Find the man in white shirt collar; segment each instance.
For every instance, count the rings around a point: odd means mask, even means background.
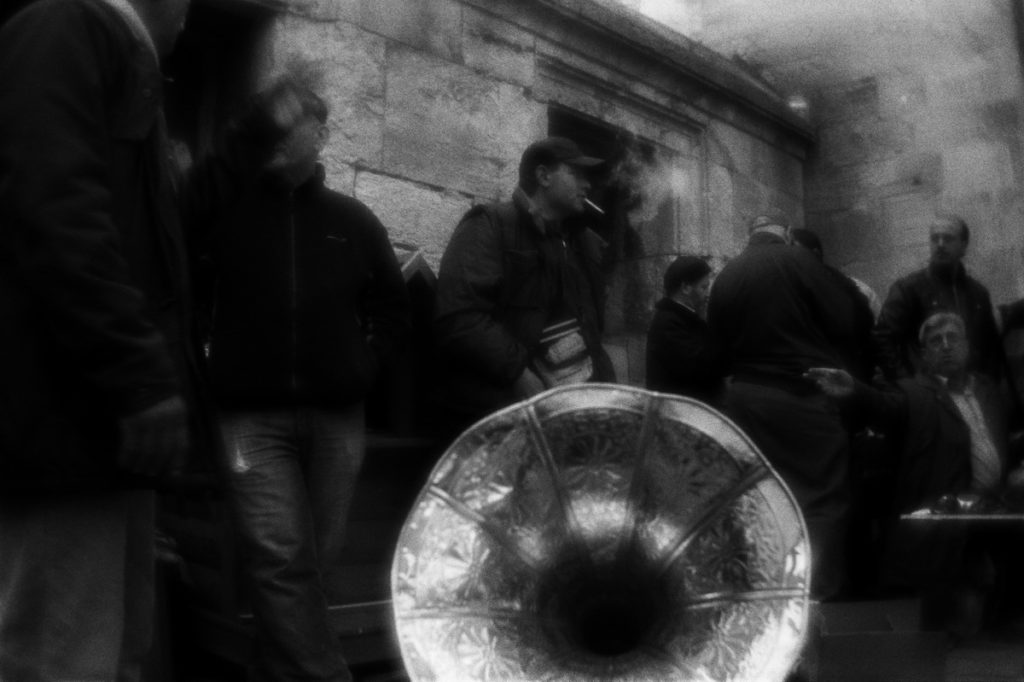
[[[869,423],[895,436],[902,447],[896,467],[895,511],[905,513],[936,504],[940,496],[975,492],[991,498],[1005,480],[1007,440],[1006,413],[996,388],[986,377],[968,372],[969,345],[962,319],[956,313],[943,312],[930,315],[918,329],[922,363],[915,377],[898,381],[898,390],[879,391],[857,383],[844,370],[817,368],[807,372],[829,396],[847,398],[849,407],[865,415]],[[922,598],[922,627],[946,629],[957,637],[974,634],[980,627],[984,607],[997,609],[997,617],[1015,617],[1020,595],[1005,590],[996,600],[993,590],[999,575],[1014,576],[1013,562],[1019,561],[1011,544],[968,524],[942,525],[895,521],[882,555],[882,580],[888,585],[918,587]]]
[[[938,313],[928,318],[921,327],[919,334],[924,370],[935,377],[947,388],[950,397],[970,431],[971,453],[971,489],[980,492],[991,492],[997,488],[1002,478],[1002,461],[994,441],[992,432],[974,389],[976,379],[967,371],[968,345],[964,323],[956,313]]]

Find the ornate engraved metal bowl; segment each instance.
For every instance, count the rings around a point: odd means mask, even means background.
[[[805,525],[791,494],[744,434],[723,415],[697,401],[616,385],[590,384],[556,389],[491,415],[464,433],[439,461],[403,528],[391,571],[395,624],[406,669],[412,680],[697,680],[766,682],[783,679],[798,657],[807,627],[810,556]]]

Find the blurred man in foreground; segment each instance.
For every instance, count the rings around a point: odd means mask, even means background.
[[[187,453],[205,440],[200,423],[184,240],[170,169],[162,107],[160,58],[170,52],[185,20],[189,0],[39,0],[8,21],[0,32],[0,311],[0,615],[0,680],[138,680],[151,644],[153,606],[154,481],[180,470]],[[265,109],[268,139],[289,126],[291,106],[285,97]]]
[[[805,370],[819,365],[844,366],[840,346],[851,337],[854,323],[851,311],[834,303],[843,297],[835,278],[809,250],[789,244],[789,218],[779,211],[768,211],[752,220],[748,247],[724,267],[712,287],[708,307],[708,322],[728,355],[732,379],[726,391],[724,410],[752,439],[793,492],[807,523],[813,555],[812,594],[821,600],[835,597],[843,587],[845,567],[844,555],[849,506],[848,471],[848,437],[837,408],[804,377]]]

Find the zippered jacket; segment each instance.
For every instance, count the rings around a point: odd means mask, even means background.
[[[208,367],[214,396],[221,407],[252,408],[297,405],[325,406],[350,404],[364,399],[383,360],[401,343],[409,328],[409,302],[406,286],[385,228],[366,205],[324,186],[324,169],[318,166],[313,178],[290,192],[266,177],[256,183],[211,234],[209,253],[213,275]]]
[[[474,207],[461,219],[446,249],[439,272],[433,335],[440,362],[439,400],[452,412],[480,416],[515,402],[514,382],[539,354],[544,328],[558,319],[575,319],[593,364],[592,381],[614,381],[614,368],[601,343],[605,289],[601,271],[603,240],[592,230],[582,227],[564,234],[537,224],[526,206],[528,200],[519,188],[511,201]]]
[[[816,387],[802,377],[810,367],[845,367],[844,349],[855,335],[856,314],[841,282],[805,248],[786,243],[780,236],[754,232],[743,252],[724,267],[713,283],[709,297],[707,318],[710,327],[728,355],[733,380],[769,385],[804,394],[817,394]]]
[[[968,369],[985,374],[991,380],[998,384],[1005,361],[1005,356],[988,290],[979,282],[968,275],[962,264],[946,276],[932,267],[923,268],[896,281],[891,287],[878,319],[874,333],[883,371],[888,379],[893,380],[914,376],[919,358],[917,337],[920,326],[928,317],[937,312],[956,312],[964,319],[970,350]]]

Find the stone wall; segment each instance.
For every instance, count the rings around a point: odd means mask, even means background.
[[[1001,0],[908,0],[898,3],[870,0],[853,3],[834,0],[680,0],[679,30],[721,52],[738,57],[788,95],[801,95],[810,103],[810,119],[819,142],[811,151],[805,173],[806,221],[821,232],[829,259],[864,280],[884,296],[893,279],[927,262],[927,226],[933,211],[946,210],[962,214],[973,229],[967,266],[988,285],[997,304],[1024,295],[1024,234],[1021,229],[1024,200],[1021,105],[1022,97],[1021,61],[1012,4]]]
[[[417,245],[435,271],[457,219],[474,203],[507,198],[514,187],[519,156],[528,143],[547,134],[552,105],[651,143],[673,160],[664,177],[648,167],[648,190],[675,197],[673,216],[636,220],[643,248],[615,269],[609,308],[610,345],[624,379],[639,384],[643,379],[642,350],[645,325],[659,293],[662,268],[680,251],[693,251],[722,260],[737,252],[745,240],[745,222],[766,205],[785,207],[802,223],[802,165],[809,136],[805,125],[770,88],[718,55],[609,0],[385,0],[296,0],[271,26],[263,42],[262,80],[268,80],[297,62],[312,64],[330,106],[332,135],[324,155],[330,185],[367,203],[386,224],[394,241]]]

